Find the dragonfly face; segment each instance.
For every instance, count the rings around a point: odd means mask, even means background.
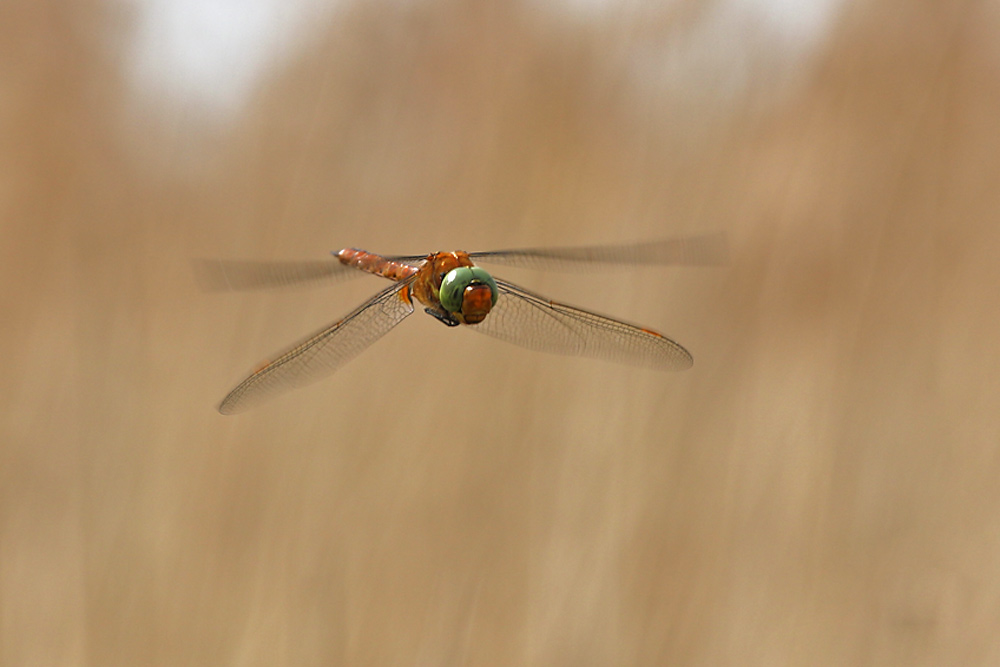
[[[498,299],[498,288],[492,276],[480,267],[469,267],[463,266],[449,271],[442,280],[439,290],[439,300],[443,308],[453,315],[461,322],[468,325],[477,324],[485,319]]]

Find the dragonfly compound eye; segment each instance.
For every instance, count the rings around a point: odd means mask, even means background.
[[[464,295],[467,288],[474,285],[487,285],[491,292],[491,306],[496,304],[498,296],[498,289],[494,280],[489,273],[478,267],[459,267],[448,272],[441,284],[439,292],[439,299],[442,305],[448,312],[455,313],[461,312],[462,308]]]

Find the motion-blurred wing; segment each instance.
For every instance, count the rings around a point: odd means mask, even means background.
[[[527,268],[565,270],[586,270],[601,265],[722,265],[728,262],[728,244],[724,233],[711,234],[631,244],[577,247],[521,249],[468,253],[473,260],[488,263]]]
[[[683,370],[691,367],[693,360],[689,352],[678,343],[656,332],[564,304],[551,301],[505,281],[496,280],[500,292],[497,304],[483,322],[469,328],[523,347],[539,351],[594,358],[661,370]]]
[[[300,261],[269,261],[201,259],[193,260],[194,269],[200,286],[207,291],[232,291],[301,286],[315,286],[371,274],[341,263],[336,257],[326,260]],[[426,256],[400,256],[388,258],[417,266]]]
[[[302,386],[333,372],[385,334],[414,311],[408,293],[409,281],[391,285],[338,322],[324,329],[288,350],[253,373],[229,393],[218,407],[222,414],[231,414],[248,409],[281,392]]]

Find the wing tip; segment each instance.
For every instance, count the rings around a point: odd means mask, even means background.
[[[222,400],[217,407],[217,411],[221,414],[227,416],[235,414],[243,410],[239,403],[238,396],[233,396],[232,392]]]

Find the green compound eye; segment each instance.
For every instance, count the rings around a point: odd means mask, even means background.
[[[490,287],[492,304],[496,304],[498,297],[498,288],[492,276],[484,270],[478,267],[459,267],[448,272],[442,282],[439,291],[439,299],[443,307],[449,312],[456,313],[461,311],[465,289],[474,284],[484,284]]]

